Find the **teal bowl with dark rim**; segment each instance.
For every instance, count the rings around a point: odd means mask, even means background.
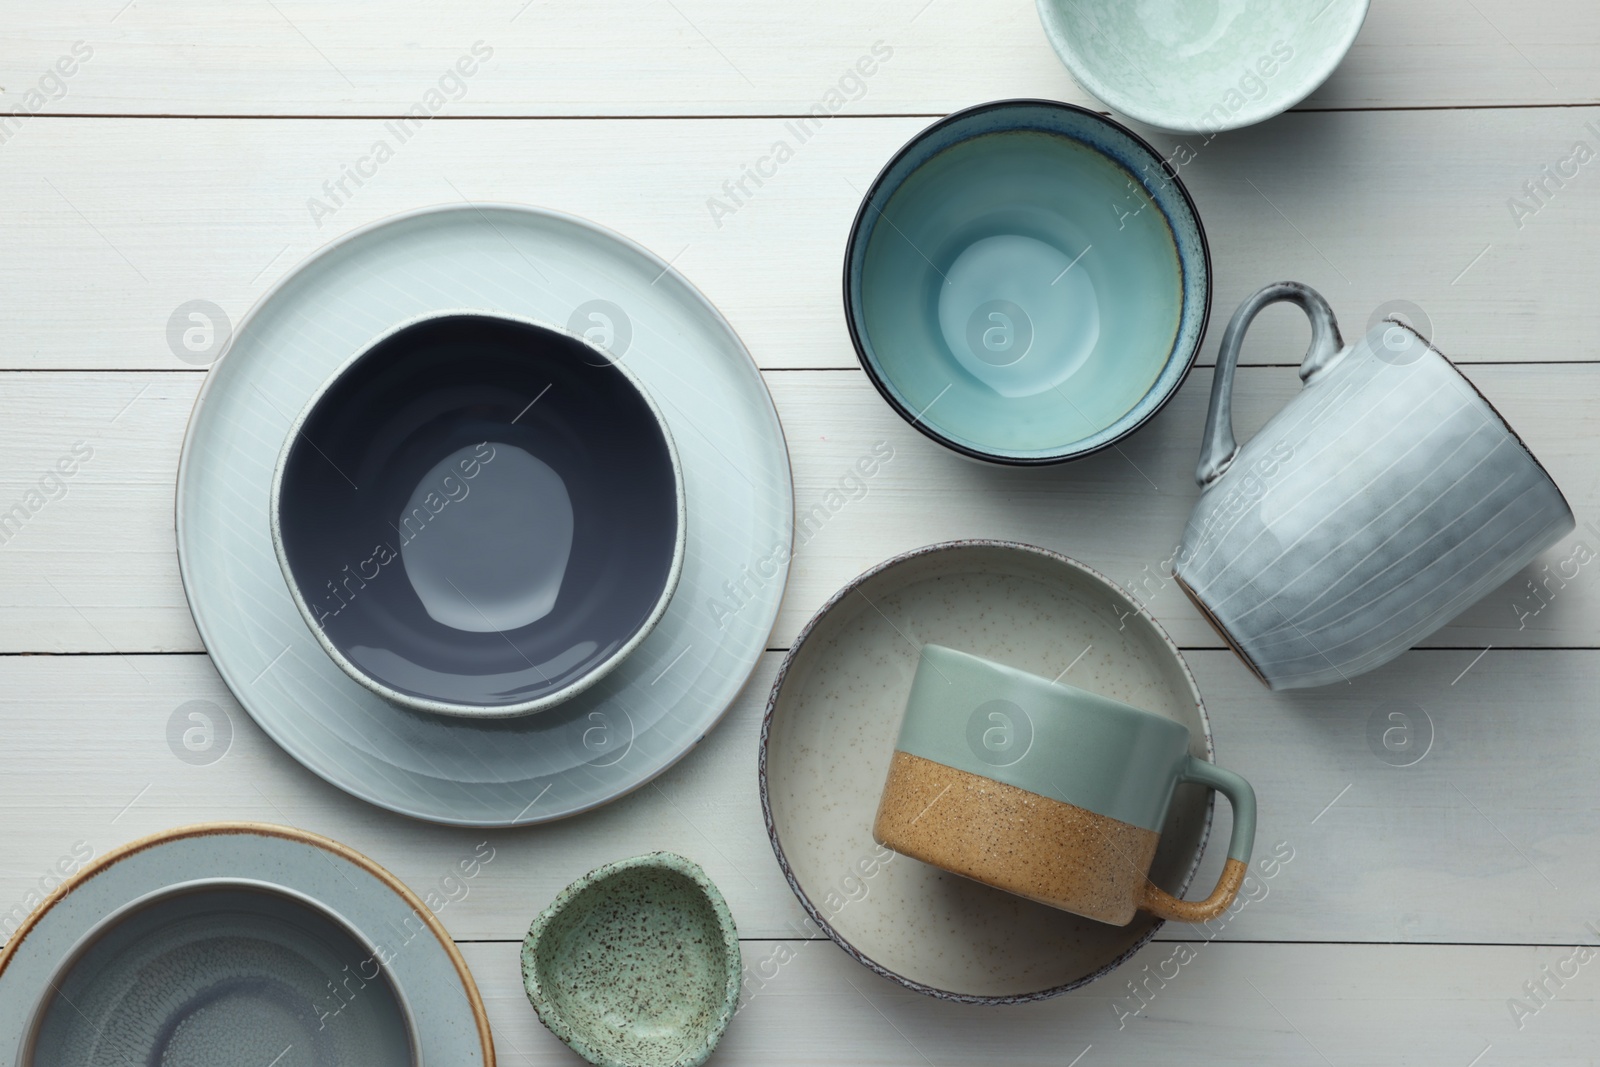
[[[849,236],[844,265],[844,302],[848,327],[863,369],[889,404],[919,431],[963,455],[1002,464],[1041,465],[1077,458],[1111,446],[1153,417],[1180,387],[1201,345],[1209,313],[1211,276],[1208,246],[1195,206],[1175,172],[1149,144],[1118,123],[1082,108],[1044,100],[1011,100],[978,105],[936,122],[895,153],[865,196]]]

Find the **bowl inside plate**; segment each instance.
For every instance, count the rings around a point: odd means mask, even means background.
[[[352,678],[395,703],[426,711],[468,716],[514,716],[550,707],[595,683],[642,641],[667,608],[681,570],[685,545],[683,478],[670,434],[659,409],[631,372],[583,339],[549,325],[497,313],[449,310],[410,321],[381,336],[338,371],[306,407],[277,464],[272,503],[274,546],[297,606],[324,649]]]
[[[923,643],[947,645],[1168,716],[1190,728],[1190,754],[1210,759],[1210,729],[1196,685],[1177,649],[1146,611],[1112,582],[1062,555],[1011,542],[969,541],[927,546],[881,564],[848,584],[809,623],[779,671],[761,732],[760,787],[772,844],[789,883],[814,921],[861,964],[909,988],[941,998],[980,1003],[1007,1003],[1054,996],[1108,974],[1148,941],[1162,922],[1142,912],[1126,927],[1111,926],[1027,900],[895,854],[874,841],[871,829]],[[1180,896],[1198,866],[1209,830],[1212,799],[1207,791],[1185,783],[1174,795],[1150,875],[1158,886]]]
[[[704,1062],[721,1038],[736,1004],[742,976],[741,954],[732,917],[720,893],[698,865],[684,857],[662,852],[620,861],[596,869],[566,888],[533,922],[521,953],[526,992],[541,1020],[557,1036],[590,1062],[608,1067],[691,1067]]]
[[[1100,0],[1036,0],[1050,45],[1080,84],[1119,113],[1168,131],[1212,134],[1262,121],[1299,103],[1326,80],[1350,49],[1365,19],[1370,0],[1329,0],[1312,4],[1291,0],[1139,0],[1131,3]]]
[[[222,1063],[275,1063],[279,1067],[392,1067],[416,1063],[417,1038],[408,1005],[390,980],[380,953],[331,912],[300,894],[258,882],[219,880],[180,885],[129,904],[98,925],[70,952],[38,1006],[22,1063],[26,1067],[96,1067],[137,1063],[176,1067]]]
[[[924,434],[970,457],[1011,464],[1051,464],[1106,448],[1151,418],[1182,383],[1203,337],[1210,300],[1210,266],[1205,238],[1193,203],[1154,149],[1124,127],[1086,110],[1055,102],[1019,100],[986,104],[949,116],[920,133],[889,162],[864,198],[847,246],[844,279],[846,317],[862,366],[888,403]]]

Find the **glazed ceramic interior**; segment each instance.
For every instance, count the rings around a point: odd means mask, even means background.
[[[919,550],[866,575],[818,613],[788,665],[771,704],[763,754],[763,787],[780,859],[812,917],[861,962],[921,992],[977,1002],[1029,999],[1060,993],[1108,972],[1150,938],[1160,921],[1142,913],[1126,928],[1106,925],[1023,899],[888,852],[873,841],[871,829],[922,644],[939,643],[1172,717],[1189,728],[1192,755],[1208,758],[1211,737],[1198,692],[1176,648],[1119,588],[1060,556],[1023,546],[967,541]],[[1210,793],[1182,784],[1173,799],[1150,875],[1157,886],[1180,895],[1197,867],[1210,825]]]
[[[533,957],[539,991],[553,1016],[546,1022],[596,1062],[646,1065],[697,1062],[710,1052],[731,1013],[730,990],[736,995],[740,962],[730,959],[721,922],[704,888],[688,873],[649,863],[613,870],[584,885],[553,912],[540,932]]]
[[[345,670],[390,698],[438,711],[515,713],[546,707],[590,683],[634,646],[666,606],[682,555],[681,491],[672,443],[658,412],[631,375],[588,343],[558,330],[497,315],[452,313],[426,318],[386,335],[344,369],[310,406],[282,461],[276,507],[282,559],[303,611]]]
[[[1123,114],[1170,131],[1212,132],[1244,126],[1277,114],[1305,98],[1331,74],[1351,46],[1365,19],[1369,0],[1304,3],[1285,0],[1038,0],[1039,12],[1052,45],[1077,80],[1092,94]]]
[[[1209,306],[1209,268],[1204,237],[1191,202],[1149,146],[1101,116],[1059,103],[1021,101],[987,105],[957,114],[922,133],[887,166],[866,198],[846,257],[846,310],[863,364],[885,396],[923,432],[970,455],[1018,463],[1054,462],[1106,447],[1147,420],[1181,384],[1201,340]]]
[[[51,981],[24,1064],[30,1067],[209,1067],[213,1064],[272,1064],[276,1067],[388,1067],[415,1063],[411,1020],[375,953],[328,913],[295,895],[261,886],[222,884],[182,887],[138,904],[103,927]]]

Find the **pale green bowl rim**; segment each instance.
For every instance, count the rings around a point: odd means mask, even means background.
[[[534,919],[521,949],[521,967],[526,994],[541,1022],[558,1038],[586,1060],[601,1067],[701,1067],[721,1039],[736,1008],[742,984],[742,958],[736,926],[723,895],[701,867],[691,859],[675,853],[660,851],[611,862],[592,870],[563,889]],[[723,1003],[717,1019],[699,1043],[671,1061],[627,1061],[614,1059],[590,1045],[565,1019],[539,982],[537,964],[542,938],[553,918],[592,887],[621,872],[636,869],[669,872],[694,881],[709,902],[721,930],[727,965]]]

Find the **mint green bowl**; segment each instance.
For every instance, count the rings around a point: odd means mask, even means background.
[[[1323,84],[1341,63],[1363,26],[1371,0],[1213,0],[1209,2],[1127,2],[1123,0],[1037,0],[1038,12],[1051,46],[1079,84],[1115,111],[1168,132],[1213,134],[1258,123],[1295,106]]]
[[[712,1054],[736,1008],[742,977],[741,955],[734,921],[721,893],[695,862],[674,853],[657,852],[600,866],[568,886],[534,919],[520,954],[525,990],[542,1023],[583,1058],[602,1067],[698,1067]]]

